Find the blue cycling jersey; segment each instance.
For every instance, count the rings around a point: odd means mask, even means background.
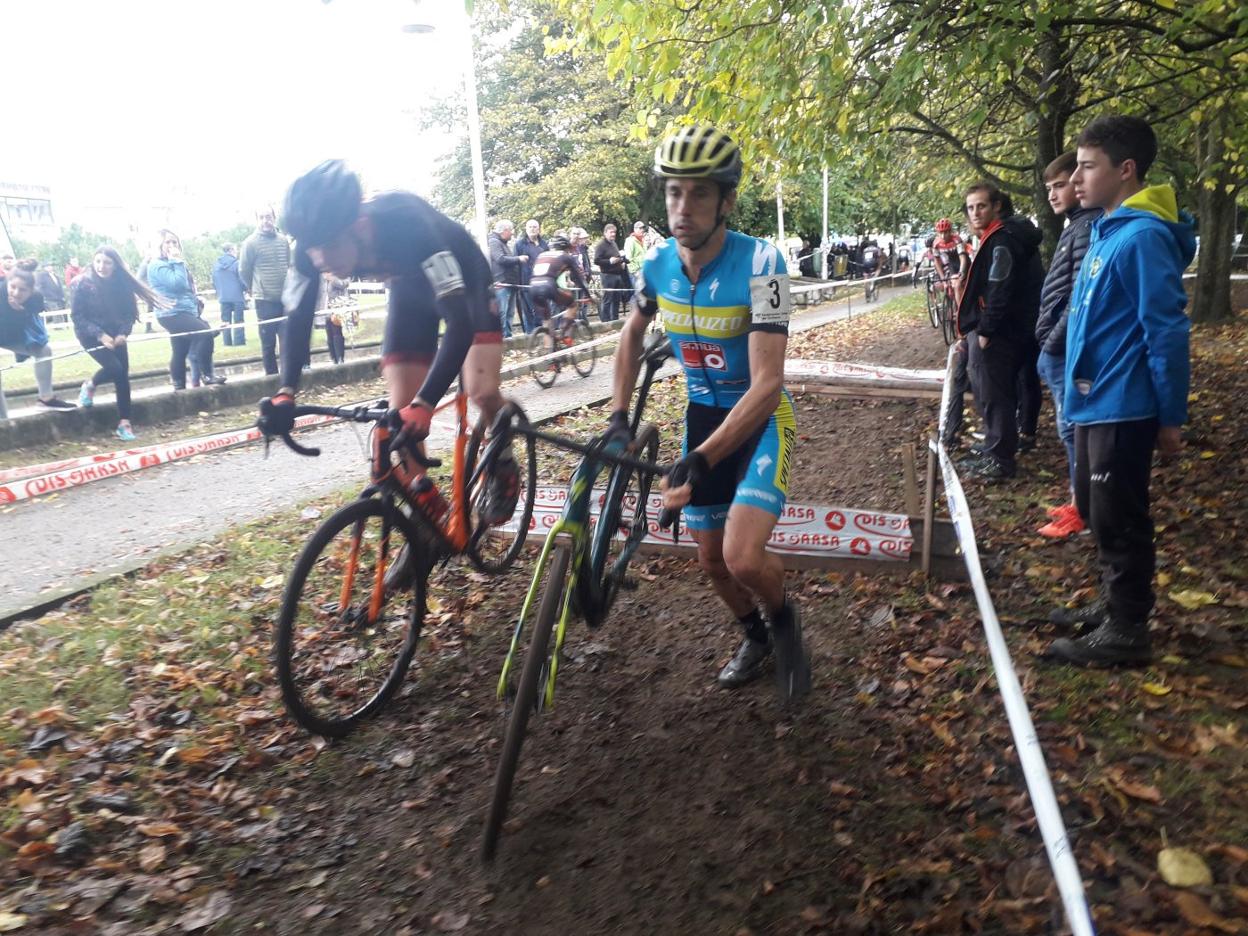
[[[674,353],[684,367],[690,402],[729,409],[746,393],[750,386],[749,335],[753,330],[787,333],[791,307],[788,272],[780,252],[766,241],[729,230],[721,252],[700,271],[698,283],[692,283],[682,265],[674,237],[654,246],[645,257],[636,290],[639,307],[648,316],[660,311]]]

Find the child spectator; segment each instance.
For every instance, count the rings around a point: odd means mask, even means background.
[[[1102,208],[1105,215],[1094,223],[1090,243],[1072,293],[1067,329],[1064,399],[1066,418],[1075,425],[1076,501],[1095,538],[1102,575],[1102,600],[1073,614],[1060,609],[1050,617],[1056,623],[1084,624],[1090,629],[1078,638],[1059,638],[1049,647],[1048,656],[1081,666],[1146,665],[1151,656],[1148,618],[1154,604],[1155,539],[1148,496],[1154,448],[1169,456],[1179,454],[1190,378],[1189,331],[1182,274],[1196,252],[1193,227],[1179,216],[1173,189],[1167,185],[1145,187],[1143,180],[1157,153],[1157,139],[1147,122],[1137,117],[1109,116],[1092,121],[1078,138],[1077,167],[1071,180],[1082,208]]]
[[[116,430],[117,438],[129,442],[135,439],[131,422],[131,395],[127,339],[138,317],[137,297],[158,308],[166,303],[131,274],[117,251],[110,246],[100,246],[94,255],[91,269],[82,276],[74,295],[71,314],[75,335],[81,345],[100,366],[94,375],[83,382],[79,394],[79,406],[93,407],[96,387],[110,382],[115,385],[119,420]]]
[[[0,346],[15,353],[19,363],[31,358],[35,358],[34,371],[40,404],[50,409],[62,410],[75,408],[73,404],[57,398],[53,391],[51,349],[48,343],[48,334],[42,316],[44,309],[43,297],[35,288],[34,271],[39,267],[35,259],[24,259],[14,263],[2,281],[3,287],[0,291]],[[7,408],[0,390],[0,418],[7,418]]]

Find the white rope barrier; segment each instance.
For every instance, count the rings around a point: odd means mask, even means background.
[[[998,685],[1032,805],[1067,919],[1074,936],[1094,936],[1094,929],[1078,865],[1074,856],[1040,743],[990,595],[981,564],[967,500],[950,457],[942,441],[951,388],[954,351],[951,347],[948,359],[937,438],[928,445],[938,455],[951,517],[972,585]]]

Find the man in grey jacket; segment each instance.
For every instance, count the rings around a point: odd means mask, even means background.
[[[282,323],[274,320],[283,316],[282,291],[291,258],[291,249],[288,239],[277,231],[275,210],[268,205],[258,213],[258,229],[243,242],[239,264],[239,275],[245,288],[252,296],[259,322],[263,361],[266,374],[275,375],[279,374],[277,345]]]

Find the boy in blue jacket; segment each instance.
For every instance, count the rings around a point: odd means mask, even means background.
[[[1173,190],[1165,185],[1145,187],[1143,180],[1157,153],[1156,135],[1144,119],[1111,115],[1093,120],[1078,138],[1077,165],[1071,180],[1082,208],[1103,208],[1104,216],[1095,223],[1071,298],[1066,349],[1065,416],[1075,426],[1076,500],[1095,537],[1102,574],[1102,599],[1077,613],[1054,612],[1053,621],[1089,627],[1081,637],[1057,639],[1048,656],[1077,665],[1142,665],[1150,660],[1148,617],[1155,601],[1152,588],[1155,560],[1154,529],[1149,510],[1149,487],[1154,447],[1166,456],[1179,453],[1190,377],[1189,327],[1181,275],[1196,253],[1192,225],[1180,220]]]

